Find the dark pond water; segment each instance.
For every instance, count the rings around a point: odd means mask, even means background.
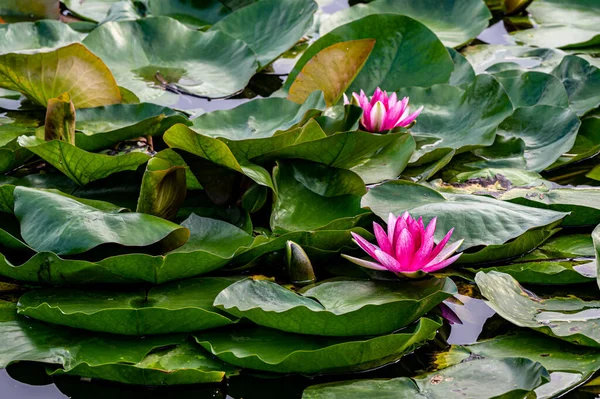
[[[209,398],[232,399],[263,399],[300,398],[303,390],[306,386],[334,380],[351,379],[349,375],[308,378],[298,377],[262,376],[244,375],[233,378],[226,385],[173,387],[167,388],[144,388],[87,380],[76,377],[63,377],[51,379],[40,365],[21,363],[0,371],[0,399],[49,399],[72,398],[149,399],[184,398],[205,399]],[[449,344],[466,344],[476,342],[484,327],[496,329],[501,322],[492,317],[494,313],[483,301],[464,296],[460,296],[465,305],[452,307],[463,321],[463,325],[456,325],[440,332],[440,338],[414,354],[404,357],[400,362],[361,375],[361,377],[377,377],[390,378],[414,374],[418,370],[427,369],[431,363],[431,357],[434,352],[445,348]],[[256,77],[244,94],[249,97],[262,94],[266,96],[279,87],[285,78],[285,74],[292,68],[295,62],[294,57],[276,61],[270,75]],[[209,101],[204,99],[187,96],[182,96],[175,107],[193,114],[231,108],[250,100],[245,97],[232,99]],[[483,32],[478,39],[482,42],[493,44],[512,44],[502,21],[498,22]],[[319,0],[322,13],[332,13],[348,6],[347,0]]]

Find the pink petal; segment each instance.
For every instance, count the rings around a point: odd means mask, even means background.
[[[380,250],[376,251],[377,260],[387,269],[391,271],[398,272],[402,272],[402,266],[400,262],[390,255]]]
[[[414,242],[413,238],[408,229],[404,229],[400,232],[395,251],[396,255],[396,258],[401,265],[404,270],[409,271],[413,271],[411,267],[412,259],[415,251]]]
[[[400,234],[403,230],[407,229],[407,224],[406,220],[403,215],[402,217],[397,218],[396,223],[394,229],[394,233],[393,237],[391,241],[393,247],[396,255],[397,255],[397,244]],[[406,216],[407,212],[405,212]]]
[[[388,218],[387,227],[388,233],[388,237],[392,243],[393,245],[394,231],[395,226],[398,218],[391,213],[389,213]]]
[[[377,250],[379,250],[379,247],[375,246],[359,235],[353,232],[351,233],[356,243],[360,247],[372,257],[378,260],[375,255]]]
[[[427,260],[430,253],[433,248],[434,242],[434,235],[436,227],[437,218],[435,216],[429,223],[423,234],[421,247],[417,251],[413,260],[414,265],[418,264],[422,266],[427,264],[426,260]]]
[[[428,262],[428,264],[433,264],[442,261],[446,259],[451,255],[456,252],[456,251],[462,244],[464,240],[460,240],[444,248],[435,258]]]
[[[393,128],[397,126],[399,120],[402,115],[403,110],[402,103],[398,103],[394,105],[396,106],[389,106],[388,108],[388,112],[385,125],[383,130],[388,130]]]
[[[347,95],[344,93],[343,95],[344,105],[346,105],[350,103],[350,102]]]
[[[393,256],[393,251],[391,243],[383,228],[378,224],[374,222],[373,225],[375,236],[379,246],[381,250]]]
[[[430,253],[427,259],[428,263],[436,257],[443,249],[449,240],[452,235],[454,228],[452,228],[446,235],[435,247]]]
[[[371,98],[370,104],[373,106],[378,102],[381,102],[384,98],[384,92],[378,87]]]
[[[343,257],[351,262],[363,267],[368,268],[374,270],[387,270],[386,268],[378,263],[369,261],[354,257],[343,254],[342,253],[342,257]]]
[[[448,266],[449,265],[456,261],[462,254],[463,253],[459,253],[452,257],[435,264],[426,266],[426,267],[421,270],[425,272],[428,273],[434,272]]]
[[[419,109],[405,119],[400,121],[399,124],[401,126],[407,126],[409,125],[416,119],[423,109],[423,107],[422,105]]]
[[[387,112],[382,102],[378,100],[373,107],[370,113],[370,117],[371,127],[370,131],[374,132],[378,132],[382,131],[382,127],[383,127]]]
[[[387,105],[389,111],[391,109],[396,105],[397,101],[397,95],[395,92],[390,95]]]

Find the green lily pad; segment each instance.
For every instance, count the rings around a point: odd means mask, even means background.
[[[67,373],[116,381],[131,384],[150,385],[220,382],[227,375],[236,374],[237,370],[233,367],[214,359],[199,347],[184,342],[185,335],[165,335],[140,338],[99,335],[46,324],[36,321],[18,317],[14,320],[0,321],[0,333],[6,338],[0,345],[0,366],[4,367],[17,361],[28,361],[44,363],[60,366],[51,373]]]
[[[275,97],[260,99],[255,99],[232,109],[210,112],[193,119],[193,124],[191,128],[200,134],[216,138],[220,137],[230,140],[242,140],[266,138],[271,137],[278,131],[284,131],[297,126],[312,114],[316,114],[325,107],[324,97],[319,93],[314,93],[301,105],[285,99]]]
[[[93,30],[82,42],[106,63],[113,73],[117,82],[122,86],[136,94],[142,101],[159,102],[176,102],[176,96],[164,90],[163,85],[178,92],[208,97],[220,97],[232,95],[245,87],[256,70],[256,58],[251,49],[242,42],[218,31],[204,32],[190,29],[176,20],[166,17],[153,17],[134,21],[108,22]],[[185,51],[178,52],[174,51],[185,47]],[[132,39],[124,41],[124,37]]]
[[[285,91],[289,88],[306,63],[322,50],[336,43],[353,40],[366,39],[375,39],[376,43],[369,58],[358,75],[348,89],[348,92],[358,92],[362,89],[370,95],[379,86],[382,90],[397,91],[403,87],[416,86],[428,87],[435,84],[448,82],[452,71],[454,69],[452,60],[446,49],[433,32],[419,22],[401,15],[387,14],[379,14],[365,17],[334,29],[314,42],[304,53],[290,73],[284,85]]]
[[[308,374],[344,371],[357,371],[375,368],[382,365],[393,362],[432,339],[441,324],[428,318],[421,318],[418,323],[394,334],[361,339],[351,339],[339,337],[318,337],[287,333],[276,330],[253,326],[233,329],[210,331],[193,335],[199,344],[218,358],[230,364],[250,369],[280,373],[303,373]]]
[[[28,21],[40,19],[60,19],[60,4],[59,0],[5,0],[1,6],[0,4],[0,17],[4,20],[9,22]]]
[[[101,22],[106,18],[111,7],[115,4],[120,2],[122,0],[87,0],[83,1],[77,0],[62,0],[63,2],[72,13],[78,17],[93,22]]]
[[[488,21],[492,16],[484,2],[479,0],[472,0],[457,2],[450,0],[423,0],[416,2],[408,0],[377,0],[364,4],[358,4],[346,9],[337,12],[321,24],[320,32],[322,36],[337,27],[371,14],[399,14],[407,16],[421,22],[435,33],[447,47],[459,47],[479,35],[488,25]]]
[[[578,132],[577,137],[573,146],[567,153],[561,155],[547,170],[551,170],[592,157],[600,152],[600,114],[591,114],[581,120],[581,125]]]
[[[457,292],[455,286],[450,279],[434,279],[415,282],[378,282],[366,280],[349,280],[339,279],[327,280],[303,290],[298,294],[271,281],[263,280],[245,279],[231,285],[219,293],[213,305],[237,317],[244,317],[259,325],[293,333],[327,336],[345,336],[378,335],[392,332],[413,322],[442,301]]]
[[[192,0],[147,0],[148,11],[151,15],[158,16],[167,16],[176,19],[185,24],[191,27],[203,27],[208,25],[212,25],[231,13],[231,9],[225,5],[223,1],[213,0],[204,0],[200,2]]]
[[[273,173],[276,193],[270,223],[272,230],[277,233],[292,231],[303,231],[321,228],[339,219],[354,219],[364,212],[360,207],[361,196],[365,191],[364,184],[358,175],[348,170],[331,168],[323,165],[296,161],[295,163],[285,162],[279,162]],[[323,175],[328,176],[328,180],[322,180]]]
[[[569,102],[572,110],[580,116],[586,114],[587,112],[600,106],[600,69],[582,58],[574,55],[569,55],[564,57],[562,61],[552,72],[564,85],[569,97]]]
[[[0,25],[0,34],[4,39],[0,44],[0,53],[7,53],[26,50],[33,50],[45,48],[53,48],[65,46],[83,40],[86,34],[73,29],[68,24],[57,21],[47,20],[32,22],[25,22]]]
[[[130,170],[135,170],[150,159],[150,155],[140,152],[132,152],[114,156],[93,153],[85,151],[64,141],[54,140],[48,141],[32,136],[21,136],[18,140],[19,145],[25,148],[35,154],[49,163],[79,185],[85,185],[93,181],[104,178],[114,173]]]
[[[476,282],[482,294],[488,301],[488,305],[505,319],[520,327],[528,327],[554,337],[579,345],[593,347],[600,347],[600,335],[599,331],[600,315],[600,305],[597,301],[587,302],[574,296],[543,299],[537,297],[534,293],[524,290],[513,277],[507,274],[492,271],[488,273],[479,272],[475,277]]]
[[[57,97],[65,92],[69,92],[72,100],[77,108],[83,108],[121,103],[121,94],[113,76],[106,65],[83,45],[79,43],[74,43],[52,51],[41,51],[29,54],[15,53],[8,53],[0,55],[0,87],[21,92],[37,104],[46,107],[49,99]]]
[[[401,94],[410,97],[411,104],[425,107],[411,131],[417,143],[417,149],[409,162],[421,164],[438,160],[453,149],[461,152],[478,147],[492,145],[498,125],[513,112],[513,107],[509,98],[497,80],[488,75],[478,75],[472,84],[464,89],[449,85],[437,85],[427,89],[415,87],[404,89]]]
[[[16,187],[14,191],[14,212],[21,225],[21,233],[24,239],[30,246],[38,251],[51,251],[59,255],[75,254],[84,252],[103,244],[114,243],[125,246],[141,247],[159,243],[165,251],[182,246],[189,239],[189,230],[173,223],[149,215],[134,213],[114,213],[103,211],[70,198],[51,192],[23,187]]]
[[[447,49],[451,56],[454,63],[454,69],[451,75],[448,83],[451,85],[456,86],[464,87],[470,85],[475,79],[475,73],[473,68],[469,61],[460,53],[455,50],[451,48],[447,48]]]
[[[401,399],[418,398],[439,399],[462,398],[466,397],[474,399],[503,398],[524,398],[539,386],[547,382],[550,378],[547,370],[539,363],[523,358],[507,358],[505,359],[490,359],[472,360],[432,373],[412,378],[403,377],[386,380],[382,379],[371,379],[337,382],[311,386],[304,391],[301,399],[355,399],[373,397],[380,399]]]
[[[490,45],[484,44],[467,47],[460,51],[472,65],[476,73],[482,73],[486,71],[490,73],[495,73],[506,70],[518,69],[533,70],[541,72],[550,73],[563,59],[568,54],[563,51],[552,48],[538,48],[526,46],[506,45]]]
[[[436,360],[437,364],[444,367],[456,364],[470,357],[482,357],[490,359],[497,359],[523,357],[538,362],[550,372],[551,381],[536,389],[537,398],[547,398],[559,396],[571,390],[590,378],[600,367],[600,351],[596,351],[589,348],[584,348],[528,331],[521,330],[515,334],[492,338],[472,345],[462,346],[452,346],[449,351],[438,354]],[[552,393],[547,391],[552,387],[556,387]]]
[[[538,105],[548,105],[559,106],[565,108],[569,106],[569,98],[565,89],[561,81],[553,75],[535,71],[526,71],[516,69],[497,72],[494,75],[501,84],[509,96],[515,108],[522,107],[528,107]]]
[[[237,280],[231,278],[207,277],[186,280],[152,288],[147,293],[144,289],[121,292],[81,289],[40,289],[26,292],[19,300],[18,313],[38,320],[71,327],[114,334],[135,335],[143,335],[198,331],[232,324],[235,320],[212,306],[217,294]]]
[[[246,43],[256,54],[260,66],[264,67],[295,45],[309,29],[313,22],[313,15],[317,9],[317,4],[312,0],[263,0],[249,5],[235,11],[213,25],[210,30],[223,32]]]
[[[395,181],[386,183],[370,189],[363,198],[362,205],[368,207],[381,218],[386,220],[390,212],[396,215],[400,215],[407,210],[414,217],[422,216],[425,223],[434,217],[438,218],[435,240],[440,240],[451,228],[455,228],[452,240],[465,239],[459,250],[463,250],[481,245],[493,245],[504,244],[509,240],[517,238],[529,230],[551,224],[560,220],[565,217],[566,213],[528,207],[483,196],[460,194],[440,193],[428,187],[404,181]]]
[[[596,269],[595,252],[591,236],[584,234],[578,234],[550,238],[538,248],[531,252],[507,263],[502,263],[497,266],[481,268],[472,268],[466,269],[473,272],[483,272],[496,271],[508,274],[515,278],[519,283],[536,284],[565,284],[588,283],[596,277]]]
[[[535,22],[541,26],[535,29],[531,29],[515,33],[513,37],[517,40],[526,44],[538,47],[573,48],[592,46],[600,44],[600,35],[597,30],[600,23],[600,4],[593,0],[536,0],[527,9],[532,15]]]
[[[173,125],[180,123],[189,125],[191,124],[184,115],[169,108],[147,103],[139,104],[121,104],[83,109],[78,111],[76,117],[76,143],[77,147],[87,151],[96,151],[110,147],[119,142],[149,135],[160,135]]]

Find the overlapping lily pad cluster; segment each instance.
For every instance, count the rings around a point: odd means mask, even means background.
[[[596,280],[595,244],[600,245],[600,198],[600,136],[599,3],[583,0],[418,0],[376,0],[326,15],[313,0],[206,1],[156,0],[38,0],[10,1],[0,7],[0,80],[0,272],[6,301],[0,303],[0,367],[24,361],[43,363],[49,375],[67,374],[141,385],[170,385],[219,382],[242,373],[342,374],[338,382],[307,387],[302,398],[412,398],[427,390],[429,397],[523,397],[534,390],[539,397],[553,397],[579,386],[600,368],[600,317],[597,288],[578,291]],[[341,381],[346,373],[373,369],[396,361],[432,341],[443,325],[438,306],[458,293],[455,281],[475,287],[515,332],[469,346],[456,346],[438,355],[433,374],[378,380]],[[527,20],[525,6],[540,27],[515,32],[512,45],[485,45],[472,42],[495,18],[520,27]],[[214,100],[226,110],[183,112],[184,94]],[[568,294],[540,298],[518,284],[569,285]],[[282,87],[265,91],[265,81],[282,83],[274,73],[291,58],[297,59]],[[232,108],[230,97],[242,98],[263,95]]]

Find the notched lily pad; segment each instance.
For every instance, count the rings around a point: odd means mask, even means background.
[[[404,355],[423,345],[427,341],[433,339],[441,324],[428,318],[421,318],[419,322],[394,334],[358,339],[318,337],[287,333],[261,327],[248,327],[233,329],[211,331],[193,335],[197,342],[218,358],[230,364],[250,369],[280,373],[304,373],[309,374],[367,370],[398,360]]]
[[[538,297],[530,291],[525,291],[514,278],[507,274],[493,271],[488,273],[478,272],[475,279],[482,294],[488,301],[488,305],[504,318],[519,327],[528,327],[554,337],[579,345],[594,347],[600,347],[600,303],[596,301],[584,301],[574,296],[543,299]]]
[[[213,301],[220,291],[232,284],[237,279],[221,277],[206,277],[186,280],[152,288],[147,293],[144,289],[124,292],[81,289],[45,289],[29,291],[19,298],[18,313],[38,320],[71,327],[114,334],[136,335],[160,334],[198,331],[232,324],[235,320],[212,306]]]
[[[271,281],[248,279],[237,282],[224,289],[215,299],[214,306],[238,317],[245,317],[260,325],[294,333],[328,336],[353,336],[386,334],[403,327],[414,321],[442,301],[456,293],[456,287],[450,279],[434,279],[415,282],[400,281],[396,282],[380,282],[365,280],[351,280],[337,279],[325,281],[303,290],[298,294]]]

